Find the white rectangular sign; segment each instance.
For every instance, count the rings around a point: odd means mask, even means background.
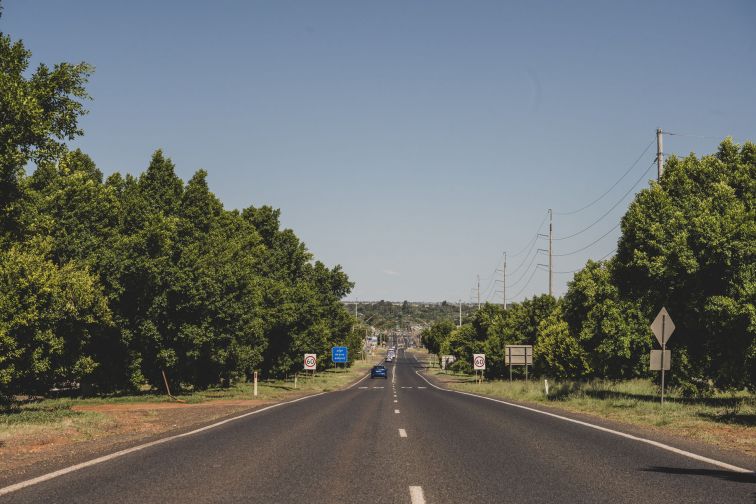
[[[304,354],[304,369],[307,370],[316,370],[317,355],[315,354]]]
[[[452,363],[456,360],[454,356],[452,355],[442,355],[441,358],[441,366],[444,370]]]
[[[505,345],[505,365],[533,365],[533,349],[532,345]]]
[[[650,359],[650,370],[661,371],[662,369],[662,350],[651,350]],[[663,360],[664,370],[668,372],[671,368],[671,350],[664,350]]]
[[[485,365],[485,354],[474,354],[473,357],[473,364],[474,370],[485,370],[486,366]]]

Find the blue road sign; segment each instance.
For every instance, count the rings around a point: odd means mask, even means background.
[[[337,363],[347,363],[348,349],[344,346],[338,347],[332,347],[332,362]]]

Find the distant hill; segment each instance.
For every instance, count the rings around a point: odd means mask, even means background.
[[[458,303],[442,302],[425,302],[401,301],[397,302],[381,300],[382,301],[343,301],[350,313],[354,314],[356,304],[359,321],[367,321],[367,324],[381,330],[404,329],[420,326],[428,325],[441,320],[450,320],[457,322],[459,315],[459,307]],[[462,316],[464,317],[478,306],[476,305],[462,303]]]

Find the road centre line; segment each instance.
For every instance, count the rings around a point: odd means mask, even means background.
[[[294,403],[323,395],[329,392],[322,392],[315,394],[288,401],[275,404],[230,418],[187,432],[163,438],[106,455],[24,481],[1,488],[0,489],[0,496],[8,494],[24,488],[28,487],[89,467],[124,456],[125,455],[181,438],[190,436],[215,428],[233,421],[257,414],[281,406]]]
[[[648,444],[692,459],[720,467],[737,473],[756,474],[756,472],[690,452],[659,442],[636,436],[583,421],[522,405],[479,395],[466,392],[443,388],[436,385],[431,382],[417,371],[416,374],[424,380],[431,386],[439,390],[478,398],[537,413],[605,432],[629,439]]]
[[[425,500],[423,490],[421,486],[409,486],[409,490],[412,504],[425,504]]]
[[[399,409],[395,409],[394,412],[395,414],[399,414],[400,412],[400,410]]]
[[[398,403],[398,399],[397,401],[396,399],[392,402],[397,403]]]
[[[398,429],[399,433],[399,436],[402,438],[407,438],[407,433],[405,429],[401,428]]]

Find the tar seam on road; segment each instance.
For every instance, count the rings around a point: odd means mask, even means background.
[[[734,472],[750,474],[756,474],[754,471],[736,466],[667,445],[659,442],[629,434],[586,422],[544,411],[526,406],[508,402],[501,400],[461,391],[439,387],[431,382],[417,371],[415,373],[433,387],[444,392],[450,392],[495,402],[506,405],[549,416],[562,420],[616,435],[629,439],[645,443],[689,458],[714,465]]]
[[[313,398],[327,393],[326,391],[315,394],[288,401],[275,404],[234,417],[223,420],[188,432],[167,437],[106,455],[46,474],[24,481],[15,484],[0,488],[0,496],[2,496],[33,485],[40,483],[92,466],[135,452],[181,438],[186,437],[203,432],[236,420],[260,413],[281,406]]]
[[[423,491],[421,486],[409,486],[409,490],[412,504],[425,504],[425,500]]]

